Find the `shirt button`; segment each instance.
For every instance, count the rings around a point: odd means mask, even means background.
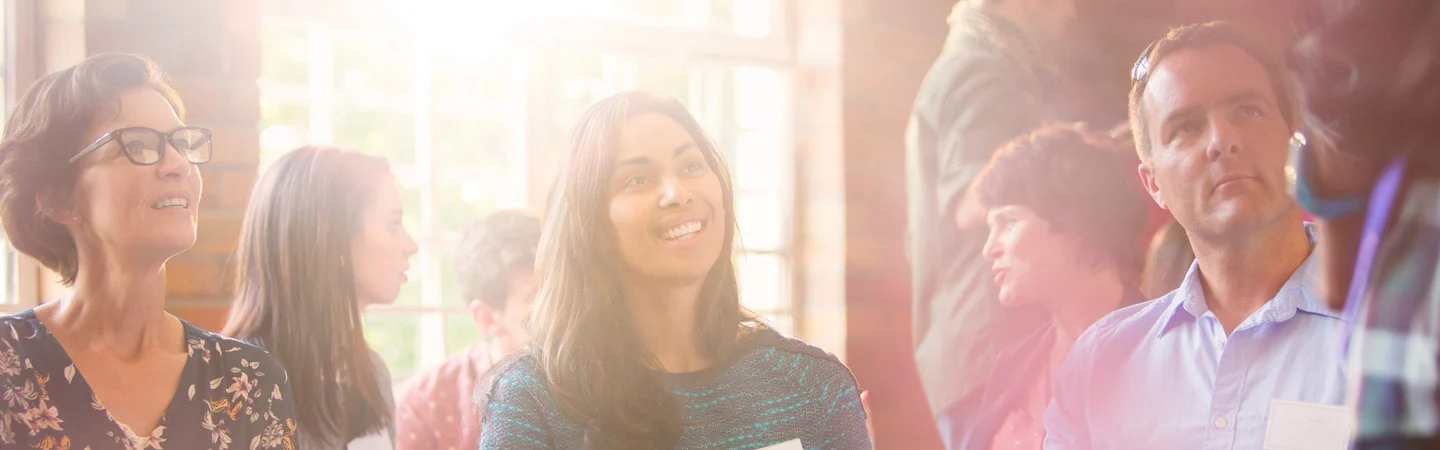
[[[1223,429],[1227,427],[1228,421],[1223,417],[1217,417],[1214,422],[1215,428]]]

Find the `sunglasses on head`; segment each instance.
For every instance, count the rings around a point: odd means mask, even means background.
[[[1130,73],[1132,84],[1139,83],[1145,80],[1149,74],[1150,68],[1150,55],[1160,40],[1156,40],[1147,45],[1135,62]]]

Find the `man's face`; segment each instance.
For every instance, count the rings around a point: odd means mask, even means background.
[[[1299,219],[1299,208],[1287,193],[1284,173],[1290,133],[1264,67],[1244,50],[1229,44],[1219,44],[1180,50],[1161,59],[1157,67],[1152,68],[1149,83],[1141,100],[1151,149],[1148,160],[1140,166],[1141,177],[1152,198],[1192,234],[1219,236],[1271,224],[1278,220]]]

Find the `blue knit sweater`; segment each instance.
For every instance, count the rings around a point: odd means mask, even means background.
[[[797,340],[785,338],[767,328],[753,335],[754,345],[745,345],[724,363],[698,374],[664,374],[663,378],[682,405],[687,423],[677,449],[756,449],[800,439],[805,450],[832,449],[871,449],[871,444],[856,382],[848,369],[833,356]],[[586,430],[565,415],[549,395],[537,359],[526,353],[497,369],[485,413],[481,449],[584,449]]]

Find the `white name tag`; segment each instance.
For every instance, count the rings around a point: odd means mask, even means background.
[[[758,450],[804,450],[800,439],[795,439],[793,440],[770,446]]]
[[[1271,400],[1264,446],[1264,450],[1346,450],[1355,432],[1356,424],[1355,412],[1340,406],[1281,400]]]

